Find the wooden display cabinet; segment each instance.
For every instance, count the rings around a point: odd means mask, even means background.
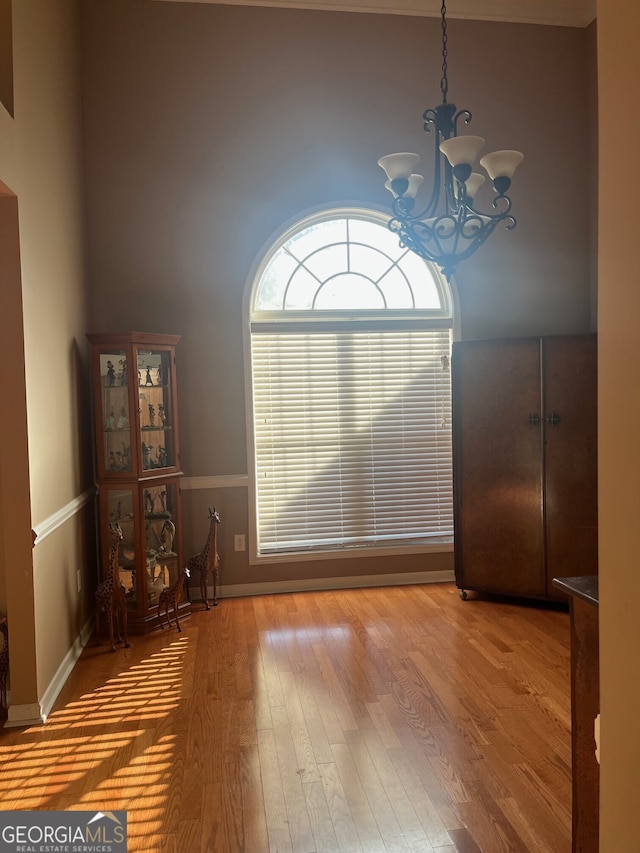
[[[134,634],[158,627],[158,601],[162,589],[176,582],[183,568],[179,445],[175,369],[175,351],[179,336],[136,333],[117,334],[88,334],[92,349],[96,471],[103,578],[108,570],[108,525],[113,522],[119,522],[124,537],[119,550],[119,574],[126,591],[128,629]],[[179,607],[180,618],[189,614],[191,604],[185,599]]]

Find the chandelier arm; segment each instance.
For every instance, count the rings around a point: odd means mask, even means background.
[[[510,216],[510,212],[512,204],[511,199],[507,196],[498,196],[492,201],[492,206],[496,211],[500,202],[504,203],[504,207],[496,213],[485,212],[476,208],[470,204],[465,205],[468,213],[480,217],[488,218],[497,222],[507,218],[513,219],[513,216]]]
[[[491,220],[497,223],[508,219],[514,223],[507,228],[510,230],[515,227],[516,221],[514,217],[510,214],[512,203],[510,196],[502,194],[495,197],[492,202],[492,208],[498,212],[494,213],[479,210],[467,202],[465,205],[468,219],[471,215],[478,217]],[[502,209],[498,210],[499,205],[502,205]]]
[[[439,116],[437,111],[432,109],[427,109],[423,115],[424,125],[424,129],[427,133],[431,133],[431,125],[435,128],[434,139],[434,169],[432,189],[430,199],[427,205],[420,213],[415,216],[419,219],[430,217],[435,211],[439,202],[441,183],[441,158],[439,147],[441,134]]]
[[[511,209],[512,205],[511,200],[509,196],[502,194],[504,195],[498,195],[493,199],[492,203],[492,207],[497,210],[499,205],[503,204],[503,209],[497,214],[500,216],[504,216],[508,215]]]
[[[399,230],[392,228],[392,223],[399,222],[403,224],[408,223],[417,218],[419,218],[412,213],[412,209],[414,205],[414,199],[402,196],[394,198],[392,205],[393,214],[396,218],[391,220],[388,224],[388,227],[392,230]]]
[[[466,109],[462,109],[454,116],[453,121],[453,135],[456,136],[458,135],[458,123],[460,119],[463,119],[465,125],[470,123],[472,119],[472,113]]]
[[[466,198],[466,194],[464,190],[464,186],[460,187],[453,173],[453,170],[448,161],[445,159],[445,170],[444,191],[446,212],[457,214],[460,209],[464,209],[464,202]],[[456,188],[461,194],[460,196],[456,195]]]

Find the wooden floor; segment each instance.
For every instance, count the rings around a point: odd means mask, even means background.
[[[569,853],[571,796],[569,651],[568,613],[543,607],[485,600],[461,601],[452,583],[227,599],[207,613],[196,604],[180,635],[174,630],[134,638],[130,649],[86,648],[44,727],[0,732],[0,809],[128,810],[129,850],[157,853],[422,853]]]

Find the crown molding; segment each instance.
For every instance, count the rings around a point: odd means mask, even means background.
[[[588,26],[596,17],[596,0],[456,0],[453,9],[446,9],[449,18],[508,22],[582,28]],[[247,5],[271,7],[371,13],[434,17],[440,17],[440,0],[157,0],[157,2],[181,2],[232,5]]]

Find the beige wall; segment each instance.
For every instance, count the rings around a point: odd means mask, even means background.
[[[387,208],[388,200],[377,158],[396,149],[426,152],[431,139],[422,130],[422,111],[440,102],[440,23],[435,19],[206,5],[93,0],[82,5],[89,243],[92,330],[101,331],[138,330],[181,334],[178,367],[183,471],[191,478],[247,474],[242,298],[250,270],[262,248],[282,226],[314,207],[350,201]],[[588,145],[589,99],[587,81],[595,47],[586,30],[454,21],[449,26],[449,98],[474,113],[471,129],[487,138],[487,150],[513,146],[527,153],[514,187],[516,231],[497,234],[457,276],[465,338],[588,331],[592,326],[589,156]],[[189,554],[201,549],[207,532],[206,506],[216,501],[222,517],[224,584],[279,581],[311,577],[452,569],[452,555],[250,567],[246,555],[232,552],[233,534],[247,532],[247,489],[185,491],[185,550]]]
[[[13,5],[13,64],[14,118],[0,106],[0,179],[13,197],[18,216],[11,243],[19,262],[16,285],[23,307],[24,324],[15,316],[3,336],[13,344],[13,357],[6,362],[16,370],[23,366],[22,399],[17,389],[9,404],[21,414],[22,430],[26,421],[29,452],[29,481],[14,486],[17,497],[26,489],[29,503],[17,528],[5,505],[1,521],[5,541],[29,539],[20,560],[4,561],[0,567],[10,633],[12,713],[37,716],[40,702],[90,616],[90,588],[95,582],[91,513],[80,499],[92,485],[88,420],[85,332],[87,328],[83,246],[83,192],[79,80],[80,76],[77,3],[73,0],[33,0]],[[41,532],[31,552],[31,527]],[[6,466],[2,466],[3,490],[8,493]],[[6,446],[16,446],[17,424]],[[77,572],[81,572],[81,593],[78,589]],[[24,403],[26,373],[26,412]]]
[[[0,584],[0,614],[7,615],[11,641],[10,647],[13,676],[11,680],[12,698],[19,703],[32,703],[35,698],[37,680],[30,499],[24,352],[22,291],[17,198],[4,183],[0,183],[0,315],[3,320],[3,332],[0,342],[0,386],[3,390],[4,403],[0,423]]]
[[[638,436],[640,401],[637,378],[640,371],[640,348],[637,323],[640,312],[640,289],[638,285],[637,200],[640,178],[635,168],[640,120],[634,106],[634,94],[640,90],[640,55],[637,48],[640,29],[640,7],[622,0],[603,0],[598,7],[598,61],[600,118],[599,297],[599,455],[601,706],[602,724],[601,807],[601,850],[605,853],[634,853],[639,849],[638,806],[640,795],[640,752],[638,655],[640,651],[640,621],[636,607],[640,596],[639,552],[637,530],[640,513],[640,454]]]

